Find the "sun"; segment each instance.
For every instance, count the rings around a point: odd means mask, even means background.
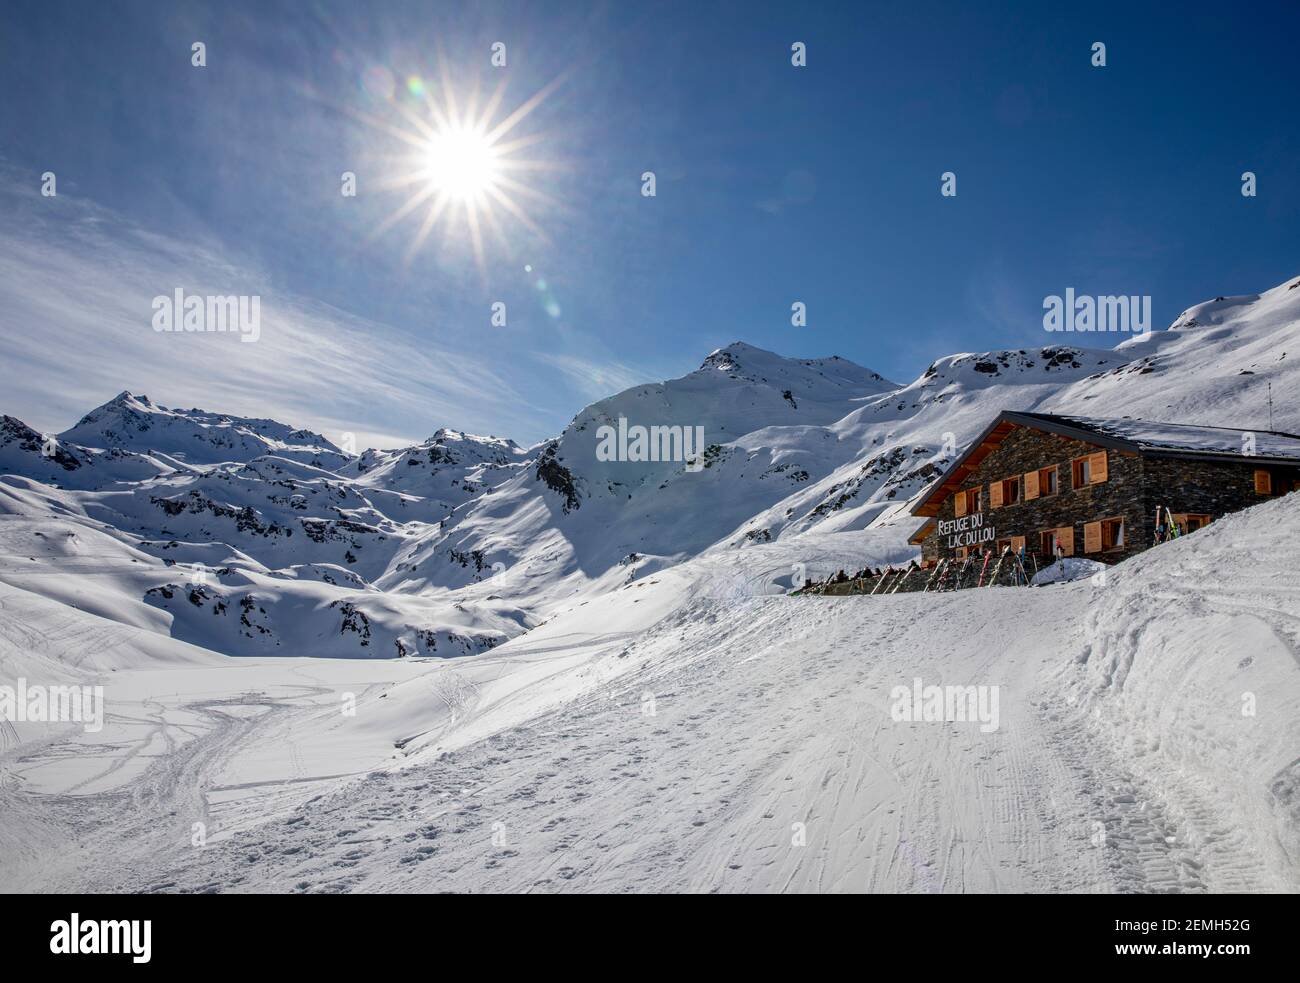
[[[508,112],[502,111],[506,86],[502,82],[483,100],[476,85],[462,101],[457,95],[444,64],[438,82],[414,76],[386,91],[384,101],[391,112],[379,115],[347,112],[406,147],[404,153],[391,160],[388,175],[374,183],[379,191],[403,191],[407,197],[367,238],[373,242],[409,216],[424,213],[404,256],[404,264],[410,264],[438,225],[443,224],[449,239],[458,228],[466,231],[481,275],[485,275],[485,231],[507,245],[511,220],[545,241],[547,237],[528,212],[533,205],[555,206],[554,198],[535,185],[537,174],[562,166],[533,156],[531,151],[543,141],[542,134],[518,134],[518,128],[566,78],[563,74]]]
[[[480,127],[456,126],[437,133],[428,140],[424,152],[427,164],[423,175],[430,187],[461,202],[481,202],[487,194],[496,193],[499,174],[498,157],[493,142]]]

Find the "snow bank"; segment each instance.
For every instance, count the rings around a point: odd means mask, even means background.
[[[1068,582],[1096,576],[1106,569],[1106,564],[1080,557],[1065,557],[1040,569],[1031,580],[1032,586],[1041,586],[1049,584]]]

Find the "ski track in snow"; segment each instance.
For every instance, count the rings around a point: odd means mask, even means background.
[[[4,783],[4,807],[23,819],[3,826],[30,830],[24,855],[69,857],[56,870],[27,868],[26,884],[45,890],[215,891],[634,891],[1179,892],[1297,890],[1297,863],[1246,799],[1213,778],[1247,747],[1228,747],[1195,695],[1224,673],[1203,680],[1197,664],[1172,658],[1184,641],[1226,630],[1283,676],[1291,716],[1297,708],[1295,582],[1244,561],[1223,565],[1209,534],[1144,557],[1140,576],[1111,571],[1112,583],[890,597],[718,599],[700,591],[640,633],[584,640],[563,634],[511,642],[490,662],[431,664],[419,682],[453,714],[437,745],[405,765],[350,778],[300,772],[238,791],[221,783],[226,765],[251,748],[276,744],[321,711],[310,704],[315,660],[298,662],[277,697],[239,696],[184,704],[202,717],[201,733],[167,752],[123,789],[87,795],[40,795]],[[1001,687],[1001,727],[990,735],[967,723],[896,723],[889,717],[889,690],[915,676],[933,684],[995,684]],[[490,702],[492,680],[557,657],[567,645],[587,652],[585,684],[552,708],[533,713],[510,706],[529,690]],[[1164,701],[1148,686],[1132,694],[1134,672],[1161,673],[1160,659],[1188,680]],[[457,744],[457,728],[487,720],[487,736]],[[208,846],[190,846],[191,823],[209,824]],[[1208,568],[1221,572],[1202,589],[1187,590],[1188,583]],[[26,754],[65,753],[56,743]],[[806,845],[794,845],[797,823],[806,830]]]

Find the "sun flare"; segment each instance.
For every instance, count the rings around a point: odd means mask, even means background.
[[[504,95],[504,82],[481,103],[477,85],[463,101],[459,100],[445,69],[438,83],[412,76],[404,87],[392,86],[385,95],[386,106],[400,117],[401,126],[391,118],[352,112],[358,119],[404,144],[408,151],[393,160],[386,178],[376,182],[380,191],[405,190],[408,197],[378,225],[369,239],[376,240],[412,213],[424,212],[404,257],[409,264],[441,222],[449,239],[458,227],[466,231],[481,274],[485,269],[484,228],[503,244],[507,242],[506,220],[513,220],[540,238],[547,238],[527,210],[534,205],[555,205],[555,200],[528,178],[559,165],[520,154],[542,142],[540,134],[518,135],[516,129],[564,79],[558,78],[507,113],[500,113]]]

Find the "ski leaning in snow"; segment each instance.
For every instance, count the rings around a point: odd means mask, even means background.
[[[910,578],[912,574],[918,568],[914,567],[908,567],[905,573],[893,587],[890,592],[891,594],[897,592],[902,585],[904,583]]]
[[[968,555],[959,567],[955,582],[955,589],[961,589],[974,566],[974,558]]]
[[[875,595],[887,580],[892,570],[882,571],[875,584],[870,592],[870,595]]]
[[[1007,545],[999,556],[987,586],[993,586],[996,582],[1001,568],[1005,559],[1011,552],[1011,547]]]
[[[939,576],[946,565],[950,562],[949,558],[943,558],[939,562],[927,581],[923,589],[923,593],[929,592],[931,587]]]
[[[1166,505],[1165,509],[1169,527],[1169,536],[1174,539],[1179,538],[1182,534],[1180,528],[1174,520],[1172,513]]]

